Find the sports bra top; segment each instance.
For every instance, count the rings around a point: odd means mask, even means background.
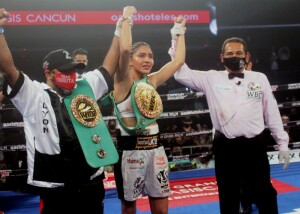
[[[125,99],[117,104],[117,109],[118,107],[121,118],[124,118],[135,117],[135,114],[133,110],[132,103],[132,99],[130,95],[130,92],[129,92]]]

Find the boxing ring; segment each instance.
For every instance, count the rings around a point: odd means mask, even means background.
[[[2,104],[0,111],[1,116],[0,127],[1,132],[0,133],[1,138],[0,141],[0,170],[1,180],[0,191],[5,185],[5,179],[12,177],[21,177],[27,175],[26,164],[26,149],[22,118],[21,116],[12,104]],[[164,111],[158,121],[159,124],[163,119],[166,124],[171,119],[176,121],[183,117],[194,116],[209,115],[209,109],[189,109],[191,110],[171,111]],[[204,93],[200,92],[191,92],[187,93],[182,93],[162,94],[161,97],[165,107],[169,101],[182,103],[183,102],[199,101],[199,99],[205,99]],[[203,131],[195,131],[191,133],[181,132],[163,132],[160,127],[161,132],[160,135],[160,139],[165,140],[181,137],[187,137],[205,135],[213,135],[213,130],[211,129]],[[292,84],[276,85],[272,85],[272,89],[276,98],[276,92],[300,90],[300,83],[290,83]],[[300,162],[300,142],[292,142],[288,145],[291,150],[291,162]],[[300,100],[296,101],[278,102],[278,106],[280,110],[283,109],[295,108],[300,106]],[[212,145],[204,145],[184,146],[183,144],[182,148],[188,148],[191,152],[190,156],[195,157],[203,155],[198,153],[194,154],[192,153],[194,148],[201,147],[206,147],[209,151]],[[278,164],[277,154],[279,153],[270,147],[269,156],[270,164]],[[294,128],[300,126],[300,120],[293,120],[283,124],[285,129]],[[110,115],[108,116],[104,116],[104,120],[107,121],[111,119],[116,119],[116,117]],[[165,146],[167,154],[171,147]],[[10,154],[10,159],[5,159],[6,154]],[[12,163],[7,163],[7,161],[15,161]]]
[[[0,173],[1,177],[0,182],[0,199],[6,192],[5,198],[11,195],[15,192],[24,193],[24,195],[17,195],[26,199],[27,195],[26,182],[27,169],[26,158],[26,148],[25,141],[22,118],[12,104],[2,104],[0,111],[1,118],[0,125]],[[200,92],[179,93],[160,94],[165,107],[169,103],[179,102],[179,106],[188,103],[192,103],[193,109],[167,111],[174,108],[173,103],[170,108],[166,107],[158,122],[160,127],[166,124],[172,124],[168,121],[177,121],[184,117],[197,117],[201,119],[205,117],[209,117],[209,111],[203,104],[201,109],[196,109],[199,105],[199,100],[205,100],[205,95]],[[215,186],[214,171],[213,167],[208,169],[188,168],[182,167],[182,170],[175,170],[170,172],[170,181],[180,181],[181,183],[170,184],[174,192],[181,186],[190,182],[191,186],[198,184],[203,179],[211,179],[202,181]],[[183,145],[182,147],[189,150],[190,154],[180,155],[176,160],[169,159],[170,162],[183,162],[187,163],[193,158],[202,157],[208,155],[211,151],[211,144],[206,145]],[[160,139],[165,140],[170,140],[180,137],[192,137],[204,135],[213,135],[213,129],[208,129],[204,131],[195,131],[191,133],[181,132],[166,132],[161,127]],[[300,141],[294,141],[289,144],[291,160],[290,167],[285,171],[293,175],[298,170],[300,162]],[[282,171],[278,162],[278,153],[271,144],[268,154],[270,163],[272,166],[272,177],[281,176]],[[107,173],[104,182],[106,190],[106,196],[107,200],[117,200],[113,173]],[[272,89],[276,98],[276,93],[287,92],[291,94],[295,91],[300,89],[300,83],[293,83],[281,85],[272,85]],[[283,102],[278,102],[278,107],[285,112],[292,108],[296,108],[300,106],[300,100],[287,99]],[[294,129],[296,134],[300,128],[300,120],[291,120],[284,123],[284,129]],[[138,203],[138,208],[143,211],[147,212],[147,200],[140,199]],[[214,193],[209,193],[212,201],[216,201],[217,197],[215,187],[210,187],[214,189]],[[205,147],[205,152],[201,153],[193,153],[193,151],[200,147]],[[117,118],[109,115],[103,115],[105,121]],[[171,199],[176,202],[176,198],[184,197],[181,195],[175,196]],[[167,154],[170,152],[171,148],[165,145]],[[170,203],[171,208],[176,206]],[[204,196],[198,194],[197,197],[202,197]],[[196,197],[196,196],[183,196],[186,197]],[[27,199],[32,203],[32,199]]]

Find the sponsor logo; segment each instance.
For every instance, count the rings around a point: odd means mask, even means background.
[[[139,165],[144,165],[145,161],[144,160],[145,157],[141,157],[137,159],[129,158],[127,158],[127,162],[128,164]]]
[[[118,18],[122,16],[119,11],[10,11],[11,15],[8,21],[9,25],[71,25],[94,24],[115,24]],[[182,11],[141,11],[134,15],[133,18],[135,24],[160,24],[173,23],[175,17],[179,16],[183,16],[189,23],[208,24],[210,23],[210,11],[206,10],[194,10],[192,11],[184,10]]]
[[[156,157],[156,162],[155,160],[156,164],[156,165],[160,165],[161,166],[167,164],[167,162],[164,157],[165,156],[160,156]]]
[[[157,147],[158,140],[157,137],[138,137],[137,140],[136,149],[145,148],[143,149],[149,148],[153,148]]]

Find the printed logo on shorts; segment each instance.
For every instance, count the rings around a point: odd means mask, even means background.
[[[161,186],[162,192],[163,193],[168,193],[170,191],[168,179],[168,174],[166,170],[161,170],[156,176]]]
[[[167,162],[165,158],[163,157],[165,156],[159,156],[154,158],[156,158],[156,163],[154,164],[162,166],[167,164]]]
[[[130,169],[140,169],[144,168],[145,164],[145,157],[143,156],[139,156],[141,157],[134,158],[130,158],[130,157],[126,159],[127,164],[129,165]]]
[[[143,177],[137,177],[137,178],[134,183],[134,188],[133,193],[134,197],[138,197],[142,191],[142,190],[144,186],[145,181],[141,178]]]
[[[157,146],[158,140],[157,136],[140,136],[142,137],[137,137],[136,149],[143,149],[156,148]]]

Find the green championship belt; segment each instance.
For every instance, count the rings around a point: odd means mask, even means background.
[[[91,88],[85,79],[77,81],[77,86],[71,95],[64,98],[64,102],[66,106],[74,128],[78,138],[86,160],[88,164],[92,167],[96,168],[116,163],[118,160],[118,154],[110,134],[108,130],[105,122],[103,118]]]
[[[134,113],[137,120],[135,127],[129,129],[123,122],[121,116],[114,99],[112,92],[101,100],[101,104],[107,105],[110,97],[114,106],[115,114],[121,127],[130,135],[135,135],[148,134],[144,132],[147,126],[151,123],[157,120],[157,119],[161,114],[163,110],[163,107],[161,99],[154,87],[147,82],[147,75],[139,81],[133,83],[130,94]]]

